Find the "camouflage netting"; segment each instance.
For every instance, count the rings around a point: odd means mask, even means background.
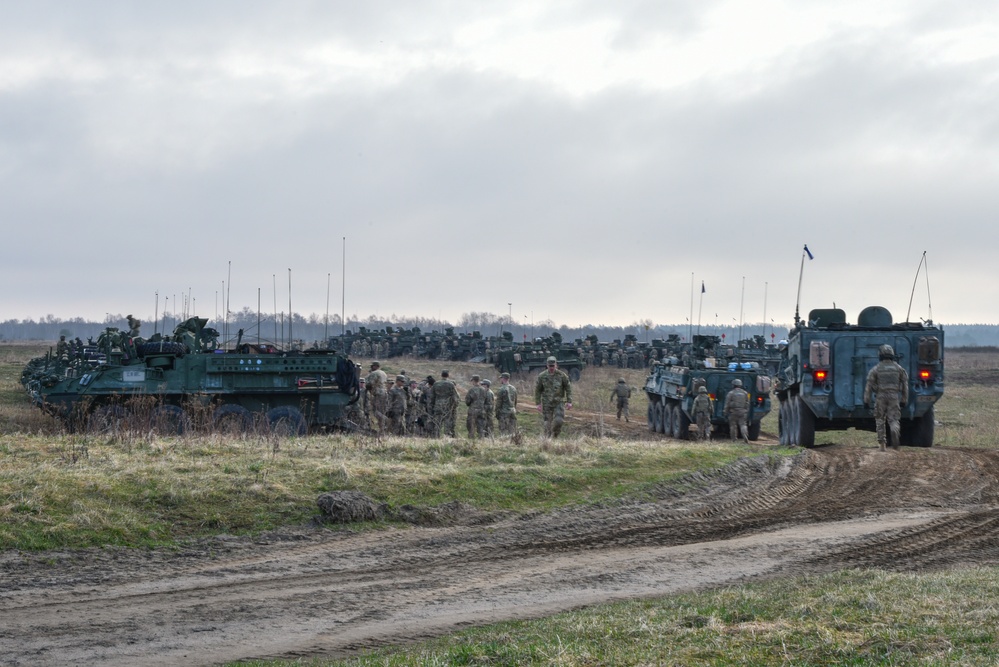
[[[379,520],[385,517],[388,505],[384,504],[379,504],[364,494],[356,491],[336,491],[319,495],[317,502],[325,520],[340,523],[344,523]]]

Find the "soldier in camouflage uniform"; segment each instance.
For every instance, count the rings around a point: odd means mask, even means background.
[[[58,359],[68,361],[70,354],[70,344],[66,340],[66,335],[61,335],[56,348],[56,355]]]
[[[441,370],[441,379],[433,385],[431,393],[431,411],[433,415],[434,435],[442,433],[454,438],[458,404],[460,399],[455,383],[450,380],[448,370]]]
[[[473,375],[470,380],[472,385],[466,394],[465,401],[467,408],[466,426],[469,438],[482,437],[484,429],[483,415],[485,400],[484,388],[480,384],[480,379],[478,375]]]
[[[373,414],[376,433],[380,435],[386,431],[388,394],[386,373],[380,369],[379,361],[373,361],[370,367],[371,371],[366,378],[366,382],[369,399],[369,412]]]
[[[497,393],[495,408],[495,413],[498,423],[499,433],[502,435],[513,435],[516,431],[516,418],[517,392],[515,387],[509,382],[510,378],[510,374],[505,372],[500,375],[501,386]]]
[[[391,434],[398,435],[405,435],[407,393],[405,387],[406,378],[402,375],[397,375],[393,387],[389,390],[388,397],[387,415],[389,422],[389,428]]]
[[[710,438],[711,428],[712,401],[706,387],[702,385],[698,388],[698,392],[692,404],[692,413],[698,428],[698,436],[699,440],[707,440]]]
[[[626,422],[630,421],[629,416],[629,408],[630,398],[632,394],[632,389],[626,383],[624,378],[619,378],[615,387],[612,391],[611,398],[612,403],[616,398],[617,416],[617,420],[621,419],[623,414]]]
[[[864,394],[864,405],[869,406],[874,393],[874,411],[879,449],[885,451],[887,442],[886,423],[891,433],[891,447],[898,450],[900,439],[900,429],[901,407],[908,403],[908,375],[905,369],[895,362],[893,348],[889,345],[882,345],[879,349],[879,363],[868,373]]]
[[[406,424],[407,432],[413,435],[421,434],[422,426],[425,420],[424,418],[422,398],[422,391],[415,379],[409,382],[407,394]]]
[[[534,395],[537,410],[541,413],[542,417],[545,437],[558,437],[564,421],[564,410],[572,408],[572,392],[571,383],[567,374],[557,368],[557,359],[553,356],[548,356],[546,363],[546,370],[539,374],[536,381]]]
[[[492,437],[494,433],[494,427],[493,414],[495,406],[495,395],[491,389],[491,381],[484,378],[481,382],[484,400],[482,421],[483,425],[483,433],[484,437]]]
[[[747,419],[750,399],[749,394],[742,387],[742,382],[739,378],[732,380],[732,387],[726,395],[723,414],[728,418],[731,440],[741,437],[745,443],[749,444]]]

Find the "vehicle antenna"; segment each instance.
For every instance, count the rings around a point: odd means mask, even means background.
[[[906,322],[909,322],[914,294],[915,288],[917,283],[920,270],[925,267],[927,290],[927,295],[929,311],[929,317],[928,321],[932,323],[932,306],[930,298],[930,294],[928,272],[928,267],[926,255],[926,251],[923,251],[920,262],[917,268],[912,289],[910,295],[909,307],[907,311]]]
[[[799,273],[799,278],[794,320],[797,327],[800,323],[800,296],[803,274],[804,263],[806,254],[810,260],[813,257],[806,244],[804,244],[801,260],[801,265]]]
[[[289,267],[288,272],[289,305],[288,337],[289,348],[294,345],[294,340],[292,332],[293,315],[292,306],[292,294],[291,271]]]

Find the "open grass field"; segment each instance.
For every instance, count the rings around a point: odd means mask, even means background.
[[[563,437],[553,442],[539,438],[540,422],[531,408],[530,378],[519,378],[521,440],[389,438],[337,434],[288,439],[261,433],[239,437],[205,434],[166,438],[142,431],[99,436],[70,434],[29,406],[18,381],[22,364],[42,351],[41,346],[0,346],[0,549],[7,554],[112,546],[177,549],[195,539],[289,530],[337,532],[344,528],[315,525],[317,494],[333,490],[356,490],[390,506],[435,506],[455,501],[501,516],[524,515],[572,507],[640,501],[688,473],[714,470],[746,457],[788,458],[797,453],[777,447],[775,416],[765,419],[761,440],[752,446],[723,442],[705,445],[667,440],[646,432],[644,396],[636,390],[630,424],[615,420],[608,397],[619,375],[637,389],[643,385],[644,371],[589,368],[575,387],[576,396]],[[538,620],[501,623],[344,661],[321,659],[306,664],[424,665],[499,664],[995,664],[999,659],[997,570],[987,558],[969,566],[898,572],[876,567],[774,579],[568,612]],[[999,374],[999,351],[947,353],[948,391],[938,406],[937,446],[989,451],[999,442],[999,403],[991,386]],[[872,450],[874,434],[849,431],[817,434],[818,443]],[[440,371],[438,363],[390,360],[385,371],[419,377]],[[472,372],[490,376],[480,364],[451,364],[452,376],[463,390]],[[2,574],[10,585],[17,569]],[[370,523],[360,528],[379,530],[385,526]]]

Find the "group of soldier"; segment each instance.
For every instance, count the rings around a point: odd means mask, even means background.
[[[379,361],[373,361],[367,376],[360,378],[359,399],[348,407],[347,418],[365,431],[369,430],[377,434],[437,436],[444,435],[456,437],[457,414],[459,405],[463,399],[467,408],[466,428],[469,438],[493,437],[498,423],[498,435],[509,436],[516,434],[518,394],[507,373],[501,373],[498,390],[493,392],[491,381],[473,374],[464,398],[447,370],[442,370],[439,379],[431,375],[420,381],[408,378],[404,371],[397,375],[391,385]]]

